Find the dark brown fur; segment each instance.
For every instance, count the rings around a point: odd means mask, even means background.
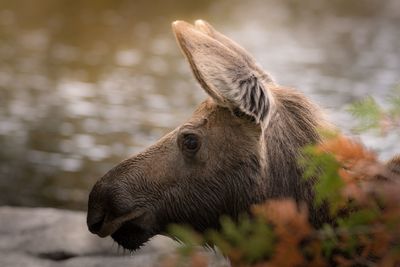
[[[207,24],[196,24],[197,29],[182,23],[175,25],[178,41],[184,48],[197,78],[210,97],[200,105],[189,120],[143,152],[124,161],[112,169],[96,183],[89,197],[88,222],[89,230],[101,236],[111,235],[122,246],[129,249],[136,249],[154,235],[165,231],[167,225],[171,223],[181,223],[188,224],[199,231],[219,227],[219,217],[224,214],[237,218],[240,213],[249,211],[251,205],[273,198],[292,198],[299,203],[307,203],[311,209],[311,219],[313,224],[319,224],[329,218],[323,210],[315,211],[312,206],[312,197],[311,182],[303,182],[302,171],[297,162],[301,149],[304,145],[317,143],[320,139],[316,128],[323,127],[320,111],[298,91],[275,85],[260,69],[242,49],[228,39],[223,39]],[[208,53],[200,51],[213,45],[218,52],[215,68],[208,69],[201,56]],[[195,136],[200,146],[196,152],[187,151],[185,144],[188,136]],[[241,66],[239,72],[230,73],[230,61],[225,62],[224,52],[236,60],[234,66]],[[229,71],[221,76],[228,80],[222,81],[217,78],[218,70]],[[181,43],[178,38],[184,38],[185,44]],[[232,92],[228,90],[232,87],[237,91]],[[244,93],[240,90],[249,90]],[[244,77],[255,77],[250,79]]]

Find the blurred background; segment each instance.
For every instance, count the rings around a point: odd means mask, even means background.
[[[257,58],[262,66],[281,84],[298,88],[326,109],[328,117],[346,132],[350,134],[355,122],[346,110],[349,104],[370,95],[383,103],[392,88],[400,82],[400,0],[365,0],[359,1],[337,0],[324,1],[316,0],[261,0],[257,1],[223,0],[210,1],[160,0],[91,0],[81,1],[59,0],[0,0],[0,205],[47,206],[85,210],[88,193],[95,181],[109,169],[123,159],[142,150],[189,117],[195,106],[206,97],[194,80],[188,66],[176,45],[170,27],[172,21],[178,19],[192,21],[199,18],[207,20],[219,30],[239,42]],[[392,133],[384,137],[365,133],[359,137],[385,160],[400,150],[400,133]]]

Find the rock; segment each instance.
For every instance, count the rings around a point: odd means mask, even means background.
[[[169,238],[162,236],[156,236],[137,252],[131,254],[120,249],[110,237],[102,239],[89,233],[86,226],[86,214],[82,212],[62,210],[47,208],[30,208],[0,207],[0,267],[7,267],[65,267],[75,267],[79,266],[92,267],[115,266],[146,267],[159,266],[162,258],[174,252],[178,244]],[[222,258],[214,253],[215,263],[224,262]]]

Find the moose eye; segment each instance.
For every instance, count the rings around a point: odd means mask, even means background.
[[[193,153],[197,151],[199,149],[200,145],[200,141],[198,137],[196,135],[192,134],[189,134],[185,136],[184,137],[182,145],[183,149],[189,152]]]

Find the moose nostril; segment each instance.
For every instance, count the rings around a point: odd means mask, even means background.
[[[93,222],[89,223],[88,224],[89,231],[93,233],[93,234],[97,234],[101,229],[103,225],[105,217],[103,217]]]

